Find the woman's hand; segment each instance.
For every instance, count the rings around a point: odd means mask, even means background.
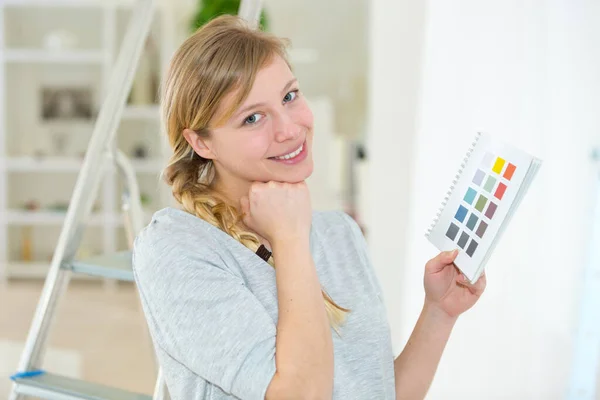
[[[308,239],[312,220],[312,210],[309,190],[306,183],[281,183],[272,181],[267,183],[253,182],[248,195],[241,198],[240,203],[243,215],[243,221],[246,226],[269,241],[272,246],[278,241],[302,239]]]
[[[434,258],[428,261],[425,267],[424,284],[426,296],[426,302],[430,307],[434,307],[442,311],[450,317],[455,318],[473,306],[477,301],[485,289],[486,283],[486,278],[484,273],[473,286],[468,282],[464,276],[453,263],[458,253],[458,249],[453,251],[443,252]]]

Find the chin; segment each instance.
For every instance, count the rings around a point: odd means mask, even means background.
[[[313,165],[312,161],[297,171],[291,172],[280,177],[278,180],[282,182],[293,183],[298,183],[304,181],[309,178],[312,174],[313,170]]]
[[[312,174],[314,165],[313,164],[311,159],[309,164],[305,167],[303,172],[295,179],[296,182],[300,182],[304,181],[309,178]]]

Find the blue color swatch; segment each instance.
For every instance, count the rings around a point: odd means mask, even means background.
[[[472,213],[470,216],[466,225],[470,230],[474,230],[475,227],[478,221],[478,217],[474,214]]]
[[[466,216],[468,211],[465,207],[461,205],[456,213],[455,217],[458,221],[463,222]]]
[[[464,197],[464,201],[469,204],[472,204],[475,198],[477,193],[474,189],[470,188],[467,191],[467,192]]]

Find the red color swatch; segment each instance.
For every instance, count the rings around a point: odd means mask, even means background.
[[[507,188],[507,187],[504,183],[500,183],[494,195],[494,196],[500,200],[501,200]]]

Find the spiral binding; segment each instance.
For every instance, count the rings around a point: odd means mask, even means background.
[[[448,190],[432,222],[426,232],[425,236],[428,238],[438,221],[450,198],[451,197],[456,185],[461,177],[464,170],[478,142],[482,135],[482,132],[477,132],[477,133],[466,153],[460,166],[453,180],[451,185]]]

